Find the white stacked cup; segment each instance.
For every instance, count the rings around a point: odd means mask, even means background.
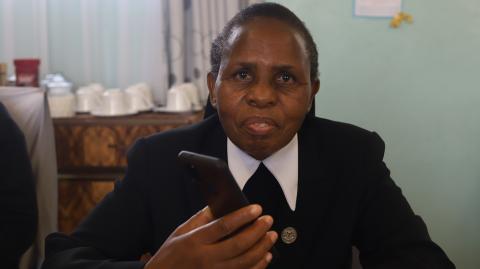
[[[192,110],[198,110],[202,108],[202,107],[199,95],[199,91],[195,84],[191,83],[184,83],[177,86],[177,89],[184,92],[187,96],[190,101]]]
[[[120,89],[117,88],[113,89],[109,89],[103,92],[102,97],[101,112],[96,114],[100,114],[112,116],[121,115],[129,113],[137,112],[130,109],[127,99],[125,97],[125,92]]]
[[[145,83],[138,83],[127,88],[125,91],[130,108],[137,111],[147,111],[152,109],[153,105],[153,98],[151,90],[149,86]]]
[[[192,107],[192,105],[186,92],[178,88],[173,88],[168,91],[167,96],[167,104],[165,110],[174,112],[176,111],[181,112],[186,111],[190,111]]]
[[[76,92],[76,111],[80,113],[88,113],[95,109],[101,105],[101,100],[103,91],[104,91],[103,87],[99,84],[92,84],[79,88]]]

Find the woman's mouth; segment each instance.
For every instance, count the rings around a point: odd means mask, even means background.
[[[243,124],[246,128],[247,132],[253,135],[260,136],[267,135],[272,132],[275,127],[276,129],[276,124],[272,119],[259,117],[251,117],[253,118],[248,118]]]

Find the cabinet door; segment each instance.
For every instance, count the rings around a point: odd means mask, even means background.
[[[107,194],[113,190],[114,185],[114,181],[79,180],[60,180],[58,185],[59,191],[58,225],[59,231],[68,234],[72,232],[78,225],[103,198]]]
[[[115,146],[119,143],[119,137],[115,129],[110,127],[100,126],[74,125],[61,125],[55,126],[55,130],[57,153],[57,161],[59,171],[81,169],[85,167],[113,167],[118,165],[121,154]]]
[[[118,131],[118,128],[113,127],[91,126],[83,129],[83,133],[79,138],[81,147],[80,152],[82,152],[81,156],[80,165],[84,166],[103,167],[114,167],[119,165],[124,154],[123,148],[119,147],[122,143],[122,138]]]

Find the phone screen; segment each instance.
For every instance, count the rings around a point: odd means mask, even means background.
[[[233,177],[226,163],[222,159],[187,151],[181,151],[178,156],[179,160],[188,165],[188,168],[196,181],[204,198],[209,206],[215,218],[221,217],[236,210],[248,205],[249,203]]]

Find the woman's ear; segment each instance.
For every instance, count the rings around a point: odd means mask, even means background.
[[[209,90],[210,102],[212,106],[216,109],[217,102],[215,101],[217,100],[216,95],[215,88],[216,76],[211,72],[210,71],[207,75],[207,85]]]
[[[320,81],[319,79],[315,79],[312,84],[312,91],[311,95],[313,96],[311,96],[313,99],[318,92],[320,87]]]
[[[309,111],[310,111],[313,103],[314,103],[315,97],[318,92],[320,87],[320,83],[319,79],[315,79],[312,83],[310,99],[310,104],[308,110]]]

